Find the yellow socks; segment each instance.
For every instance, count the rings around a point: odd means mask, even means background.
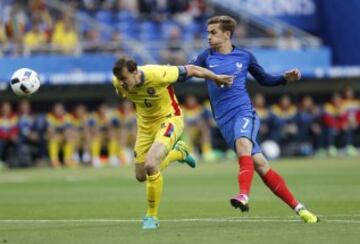
[[[64,161],[67,166],[73,166],[74,163],[73,158],[74,154],[74,150],[75,146],[74,143],[70,142],[66,142],[68,143],[65,143],[64,148]]]
[[[101,142],[100,138],[95,138],[92,140],[91,147],[91,154],[93,158],[97,158],[100,157],[101,147]]]
[[[163,185],[163,179],[161,174],[160,171],[159,172],[153,175],[149,175],[147,176],[146,187],[146,193],[148,206],[146,216],[152,216],[156,218],[158,217],[158,210],[162,193]]]
[[[110,157],[114,156],[116,157],[118,153],[117,154],[118,150],[118,143],[116,139],[110,139],[108,143],[108,156]]]
[[[49,142],[49,148],[48,146],[50,160],[52,164],[53,167],[57,167],[60,166],[59,163],[59,144],[57,140],[51,139]]]
[[[211,147],[210,143],[202,143],[201,148],[203,154],[210,153],[212,152],[212,145]]]
[[[184,158],[183,153],[177,150],[173,150],[175,149],[171,150],[163,161],[161,162],[160,167],[160,171],[162,171],[166,168],[167,168],[170,163],[174,161],[183,160]]]

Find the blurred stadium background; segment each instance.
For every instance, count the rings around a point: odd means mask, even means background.
[[[331,0],[294,0],[290,1],[260,0],[82,0],[31,0],[27,1],[1,0],[0,5],[0,151],[1,161],[10,167],[24,167],[51,162],[56,167],[59,161],[70,166],[80,163],[101,166],[107,161],[114,165],[130,163],[135,130],[134,110],[131,104],[122,101],[116,96],[111,84],[111,68],[118,55],[127,54],[136,57],[139,63],[185,64],[207,46],[206,20],[209,16],[224,14],[233,16],[238,22],[233,41],[239,46],[252,50],[259,61],[269,73],[279,73],[289,68],[296,67],[302,71],[303,80],[293,85],[273,88],[264,88],[251,81],[247,84],[258,112],[263,121],[260,138],[269,157],[286,156],[334,156],[341,155],[358,156],[360,141],[359,132],[360,116],[359,93],[360,87],[360,54],[358,46],[360,42],[360,25],[356,15],[360,8],[360,2],[356,0],[343,1]],[[226,156],[231,157],[213,122],[207,98],[206,85],[200,80],[194,80],[175,88],[185,111],[187,124],[186,137],[198,159],[215,160]],[[32,68],[40,74],[42,82],[41,90],[28,100],[21,100],[11,92],[8,84],[12,73],[19,67]],[[59,155],[59,159],[54,156],[49,157],[48,148]]]
[[[0,0],[0,243],[267,243],[359,243],[360,204],[359,158],[360,136],[360,49],[359,0],[77,0]],[[118,55],[126,54],[134,56],[139,63],[185,64],[207,46],[206,18],[220,14],[232,15],[239,22],[233,39],[237,45],[251,50],[269,73],[280,73],[289,68],[296,67],[302,71],[303,79],[293,85],[269,88],[261,87],[249,77],[248,88],[262,122],[259,138],[268,157],[274,159],[272,166],[283,174],[293,191],[306,205],[320,216],[322,222],[315,226],[303,225],[262,185],[258,177],[254,179],[250,214],[240,215],[228,206],[228,197],[237,191],[235,157],[227,149],[212,119],[207,96],[207,87],[202,80],[192,80],[175,88],[186,115],[186,138],[199,161],[197,170],[174,164],[166,172],[166,185],[161,208],[162,226],[157,232],[145,233],[140,230],[140,221],[145,206],[144,189],[134,180],[131,165],[136,124],[133,105],[117,97],[111,84],[111,68]],[[13,94],[9,87],[10,75],[20,67],[32,68],[41,75],[42,85],[39,91],[26,101]]]

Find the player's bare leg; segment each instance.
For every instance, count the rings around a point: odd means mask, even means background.
[[[238,195],[230,199],[230,202],[233,207],[238,208],[243,212],[245,211],[249,211],[248,197],[250,192],[251,185],[254,172],[254,164],[251,156],[252,146],[252,142],[248,138],[242,137],[237,139],[235,143],[236,151],[238,157],[239,169],[238,177],[239,191]]]
[[[255,169],[264,182],[272,192],[286,203],[290,207],[307,223],[315,223],[319,221],[318,217],[305,208],[293,195],[288,188],[283,178],[279,175],[273,170],[271,168],[268,162],[262,153],[257,154],[253,155],[253,160],[255,165]]]

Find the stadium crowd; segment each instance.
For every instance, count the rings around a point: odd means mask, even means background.
[[[127,52],[124,43],[139,42],[146,48],[162,63],[177,64],[182,63],[193,56],[197,49],[201,49],[206,36],[206,20],[212,13],[211,6],[207,6],[204,0],[136,0],[71,0],[59,1],[37,0],[6,0],[0,2],[0,56],[7,56],[32,55],[48,53],[64,55],[78,55],[82,53],[117,52]],[[239,22],[234,33],[234,41],[238,46],[265,47],[272,47],[280,49],[301,49],[301,44],[293,35],[291,29],[282,34],[271,28],[264,30],[262,36],[252,39],[250,43],[244,43],[244,38],[254,36],[245,20]]]
[[[8,102],[2,102],[0,108],[0,160],[10,167],[26,167],[41,164],[49,164],[54,167],[59,167],[63,165],[69,167],[76,167],[80,165],[91,165],[95,167],[101,167],[105,165],[119,166],[132,163],[132,149],[136,136],[136,117],[134,105],[126,100],[115,106],[100,104],[96,111],[89,111],[85,105],[79,104],[67,111],[63,103],[55,103],[51,111],[44,113],[32,113],[30,101],[22,100],[14,107]],[[277,143],[282,150],[282,155],[299,155],[303,156],[318,155],[335,156],[342,153],[352,156],[358,155],[358,141],[354,141],[354,136],[359,137],[360,126],[360,101],[355,95],[351,88],[347,87],[342,94],[334,93],[329,101],[323,104],[317,105],[309,95],[304,97],[296,105],[288,95],[284,95],[275,103],[269,106],[263,94],[256,94],[253,98],[254,106],[262,122],[259,135],[260,142],[271,140]],[[226,147],[217,129],[212,116],[210,103],[206,100],[201,104],[195,96],[188,96],[184,97],[182,105],[186,126],[184,135],[192,153],[205,161],[217,159],[218,153],[226,152]]]
[[[14,0],[0,1],[0,55],[16,55],[49,52],[55,53],[72,54],[79,53],[79,48],[86,52],[112,51],[121,47],[121,37],[133,38],[139,41],[170,40],[175,36],[174,32],[179,32],[182,39],[192,40],[197,33],[205,33],[206,8],[203,0],[166,0],[162,1],[140,0],[136,1],[128,0],[84,0],[80,1],[72,0],[61,1],[31,0],[24,1]]]

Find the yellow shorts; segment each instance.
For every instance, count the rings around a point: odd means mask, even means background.
[[[172,116],[174,117],[164,118],[159,120],[151,124],[139,123],[137,133],[136,141],[134,149],[134,159],[135,163],[144,163],[148,152],[151,146],[155,141],[160,142],[165,145],[168,151],[170,151],[183,132],[184,126],[184,121],[182,116]]]

